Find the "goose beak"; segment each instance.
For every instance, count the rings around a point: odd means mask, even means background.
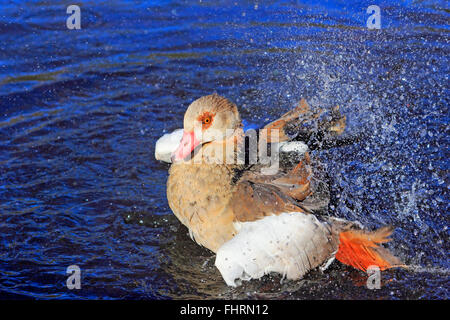
[[[189,132],[185,131],[184,130],[183,135],[180,144],[177,149],[173,152],[171,159],[172,159],[172,162],[179,161],[185,159],[200,143],[200,142],[195,136],[194,131]]]

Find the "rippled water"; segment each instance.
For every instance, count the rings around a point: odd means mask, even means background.
[[[1,4],[0,35],[0,297],[7,298],[260,298],[290,299],[311,298],[361,299],[366,298],[449,298],[448,134],[449,128],[449,7],[444,1],[402,1],[394,5],[384,1],[375,3],[381,7],[381,30],[366,30],[367,1],[289,2],[261,2],[161,1],[79,1],[82,15],[81,30],[66,29],[66,1],[6,1]],[[347,116],[349,133],[369,132],[369,138],[349,146],[314,152],[314,157],[326,168],[332,180],[333,204],[329,214],[359,221],[372,228],[387,224],[397,227],[391,249],[413,268],[382,273],[382,290],[367,290],[366,275],[336,263],[324,274],[315,270],[300,281],[284,281],[273,275],[235,289],[227,287],[214,267],[214,254],[194,244],[168,207],[165,191],[168,166],[153,160],[155,140],[164,133],[182,126],[183,113],[191,101],[214,91],[229,98],[238,105],[245,120],[261,125],[289,110],[303,96],[315,107],[329,108],[338,103]],[[82,268],[81,290],[66,289],[66,267],[75,264]]]

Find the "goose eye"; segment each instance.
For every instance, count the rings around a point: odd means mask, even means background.
[[[201,121],[202,125],[202,129],[204,130],[208,129],[211,125],[213,120],[213,115],[208,112],[207,112],[203,114],[197,119]]]

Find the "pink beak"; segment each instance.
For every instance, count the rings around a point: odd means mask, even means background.
[[[178,147],[174,152],[172,155],[172,162],[177,161],[185,159],[195,148],[200,143],[195,136],[194,131],[190,132],[183,131],[183,136]]]

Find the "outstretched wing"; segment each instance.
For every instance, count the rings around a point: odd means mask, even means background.
[[[312,174],[309,155],[306,151],[303,159],[293,169],[287,168],[281,168],[290,171],[284,172],[282,171],[275,175],[271,176],[264,175],[254,170],[247,170],[238,180],[231,202],[236,221],[254,221],[270,215],[277,215],[283,212],[289,212],[298,211],[308,213],[313,212],[317,213],[328,207],[329,195],[325,182],[318,182],[316,186],[312,187]],[[341,115],[338,107],[332,108],[331,117],[320,119],[323,113],[323,109],[313,113],[305,99],[301,99],[297,106],[276,120],[266,125],[263,129],[267,130],[265,137],[268,143],[272,144],[270,130],[278,130],[278,143],[296,139],[302,140],[314,147],[318,144],[323,145],[328,141],[334,141],[336,136],[342,135],[346,125],[346,117]]]
[[[338,137],[344,132],[346,125],[346,116],[341,114],[338,106],[334,107],[329,114],[320,108],[313,112],[303,97],[296,107],[285,114],[278,119],[268,124],[264,127],[268,132],[268,142],[270,142],[270,134],[271,130],[278,130],[279,141],[298,140],[302,141],[308,145],[311,149],[324,148],[351,143],[355,140],[355,137],[342,139]]]

